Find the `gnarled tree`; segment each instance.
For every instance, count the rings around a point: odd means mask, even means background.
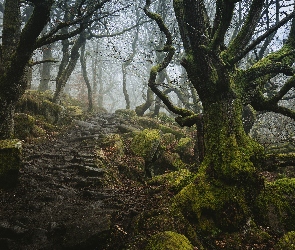
[[[178,201],[179,206],[185,209],[185,214],[199,223],[199,230],[215,230],[213,226],[229,231],[235,230],[246,222],[251,216],[251,210],[253,202],[263,185],[258,173],[264,156],[261,146],[252,140],[244,131],[242,121],[242,114],[243,106],[250,104],[255,110],[263,110],[277,112],[295,119],[295,111],[284,107],[280,106],[279,101],[290,89],[295,87],[295,76],[292,67],[295,56],[295,21],[293,21],[288,38],[280,49],[261,58],[248,69],[239,69],[239,64],[244,57],[261,43],[294,17],[295,13],[291,12],[268,29],[262,34],[253,39],[256,30],[265,4],[264,0],[252,0],[249,9],[245,16],[243,24],[231,41],[226,43],[226,34],[230,27],[236,4],[243,1],[215,0],[215,17],[210,21],[204,0],[174,0],[173,5],[178,24],[185,53],[182,63],[193,86],[196,90],[203,106],[202,120],[204,132],[204,157],[200,166],[194,188],[190,186],[181,192]],[[191,110],[178,108],[173,104],[156,83],[157,74],[167,67],[173,57],[174,51],[171,34],[160,15],[149,10],[151,1],[147,0],[144,10],[147,15],[157,23],[160,29],[166,35],[166,43],[163,49],[166,55],[163,61],[152,67],[148,83],[153,92],[162,100],[171,111],[178,115],[176,121],[183,126],[190,126],[199,122],[200,116]],[[263,89],[269,80],[278,74],[284,74],[290,77],[281,89],[269,99],[263,95]]]

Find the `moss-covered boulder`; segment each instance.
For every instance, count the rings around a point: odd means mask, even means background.
[[[169,126],[165,124],[162,124],[159,120],[146,117],[137,117],[137,123],[143,127],[143,128],[150,129],[156,129],[160,130],[163,134],[167,133],[171,133],[175,135],[178,139],[185,136],[184,135],[184,134],[180,127],[173,125],[170,124]]]
[[[171,171],[175,171],[186,168],[187,165],[182,161],[179,155],[179,154],[168,151],[161,150],[159,153],[158,158],[151,164],[153,169],[154,169],[154,175],[160,175]]]
[[[176,146],[176,151],[182,158],[183,159],[189,160],[193,157],[194,153],[194,142],[191,138],[185,137],[184,138],[180,138],[177,145]]]
[[[135,111],[134,110],[126,109],[119,109],[115,111],[115,115],[116,114],[123,117],[124,118],[131,118],[137,116]]]
[[[269,227],[273,230],[279,233],[295,230],[295,208],[294,204],[295,198],[295,178],[284,178],[278,180],[274,182],[267,182],[265,185],[265,189],[262,191],[257,200],[257,212],[258,210],[257,219],[264,225]]]
[[[35,120],[32,116],[22,113],[16,113],[14,118],[15,124],[15,137],[22,139],[24,139],[28,137],[33,133],[35,126]]]
[[[152,236],[145,250],[193,250],[194,248],[193,246],[187,238],[183,235],[170,231],[165,231]]]
[[[43,136],[46,134],[46,130],[54,130],[50,127],[54,127],[53,126],[49,124],[46,127],[46,122],[38,121],[32,116],[27,114],[21,113],[16,113],[14,117],[15,125],[15,137],[23,140],[32,137],[36,137]]]
[[[32,90],[27,90],[16,105],[16,112],[29,114],[33,116],[36,115],[42,115],[46,120],[47,121],[51,123],[57,122],[61,114],[62,110],[63,110],[61,106],[53,103],[52,100],[52,93],[49,91],[43,92]]]
[[[149,177],[153,176],[154,175],[154,171],[152,168],[152,164],[156,159],[158,155],[159,151],[160,144],[161,138],[161,133],[159,130],[155,129],[145,129],[137,134],[133,139],[131,143],[131,149],[135,155],[142,157],[145,161],[145,174]]]
[[[207,180],[204,175],[198,174],[193,182],[181,190],[174,198],[174,206],[179,209],[186,219],[192,223],[196,229],[198,229],[204,236],[215,234],[221,231],[226,232],[231,232],[238,231],[246,222],[250,215],[249,202],[245,190],[241,187],[234,185],[229,185],[217,180]]]
[[[291,232],[286,233],[279,241],[275,246],[274,249],[277,250],[294,250],[295,248],[295,231],[291,231]]]
[[[151,185],[155,185],[164,186],[172,191],[177,192],[178,192],[193,181],[195,177],[195,174],[191,173],[189,170],[185,169],[180,169],[180,170],[167,173],[153,177],[148,183]]]
[[[22,164],[21,154],[22,152],[21,148],[22,146],[21,142],[17,139],[9,140],[10,139],[6,140],[0,140],[0,188],[9,188],[15,186],[17,182],[19,170]]]
[[[131,143],[131,148],[134,153],[138,156],[140,156],[144,158],[147,162],[151,162],[157,151],[160,144],[161,138],[161,134],[159,130],[153,129],[145,129],[137,134],[133,139]]]
[[[79,106],[67,106],[65,112],[66,116],[73,117],[71,118],[77,119],[81,119],[83,115],[83,111],[81,107]]]
[[[118,134],[108,134],[99,139],[98,145],[104,150],[104,154],[110,159],[120,160],[124,155],[124,146],[123,141],[120,135]]]

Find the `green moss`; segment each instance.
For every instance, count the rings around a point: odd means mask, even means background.
[[[250,214],[249,208],[247,202],[246,192],[242,188],[235,186],[230,186],[218,181],[213,181],[209,182],[204,175],[198,174],[195,180],[195,183],[190,184],[180,191],[175,197],[174,202],[174,206],[179,209],[186,218],[191,222],[205,235],[211,235],[221,231],[229,232],[236,231],[245,223]]]
[[[131,118],[137,116],[135,111],[134,110],[126,109],[118,109],[120,110],[116,110],[115,113],[116,114],[122,116],[124,118]]]
[[[62,107],[59,105],[52,103],[52,93],[48,91],[44,92],[37,91],[33,90],[28,90],[24,94],[19,101],[16,106],[16,112],[21,113],[25,113],[33,116],[38,115],[42,115],[46,120],[47,121],[52,123],[57,121],[62,111]]]
[[[17,183],[19,168],[20,168],[22,164],[22,159],[21,161],[22,156],[21,143],[18,139],[15,139],[11,140],[1,140],[0,143],[0,188],[12,187]]]
[[[151,162],[160,144],[161,134],[159,130],[153,129],[145,129],[135,136],[131,143],[131,148],[134,153],[138,156],[142,157],[147,161]]]
[[[77,106],[67,106],[66,111],[68,116],[75,117],[82,117],[83,115],[83,111],[81,107]]]
[[[174,135],[179,139],[179,138],[184,137],[184,132],[177,126],[173,125],[167,126],[163,124],[161,124],[159,120],[145,117],[138,117],[136,120],[137,123],[145,128],[152,129],[157,129],[162,131],[164,133],[162,134],[169,133],[170,133]]]
[[[274,231],[279,233],[287,231],[295,231],[295,209],[294,205],[295,195],[295,178],[283,178],[271,183],[267,182],[264,190],[259,196],[257,200],[257,212],[258,210],[257,219],[259,220],[265,225],[269,227]]]
[[[162,186],[163,185],[173,191],[178,192],[183,188],[193,181],[195,177],[195,174],[191,173],[189,170],[185,169],[180,169],[180,170],[153,177],[149,182],[149,184],[154,185],[158,185]]]
[[[191,138],[185,137],[183,138],[181,138],[176,146],[176,152],[179,153],[180,156],[185,159],[193,156],[194,148],[194,142]]]
[[[176,139],[175,135],[174,135],[171,133],[166,133],[162,135],[161,138],[161,145],[164,149],[165,148],[170,145],[174,143],[175,143]]]
[[[295,231],[291,231],[291,232],[286,233],[279,241],[275,246],[274,249],[277,250],[294,250],[295,248]]]
[[[206,106],[206,114],[204,118],[205,129],[206,133],[205,138],[206,156],[202,164],[207,167],[209,171],[214,172],[218,178],[231,182],[234,181],[248,185],[252,182],[256,182],[257,175],[257,171],[259,167],[259,160],[263,154],[263,147],[254,141],[248,136],[245,134],[241,119],[241,114],[242,108],[239,100],[224,100]]]
[[[104,148],[105,152],[109,155],[107,156],[110,157],[113,159],[119,160],[125,155],[124,150],[124,146],[123,141],[120,135],[118,134],[107,134],[105,137],[101,138],[101,139],[98,143],[100,147]]]
[[[193,250],[194,248],[193,246],[187,238],[183,235],[170,231],[164,231],[166,232],[159,233],[151,237],[151,238],[145,250]]]
[[[14,118],[15,122],[15,137],[21,139],[25,139],[31,135],[32,135],[35,125],[35,120],[32,116],[22,113],[17,113]]]

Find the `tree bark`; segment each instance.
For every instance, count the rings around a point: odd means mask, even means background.
[[[81,48],[81,53],[80,60],[83,77],[87,87],[88,99],[88,112],[94,111],[93,110],[93,94],[91,85],[88,77],[86,63],[85,47],[85,43],[84,43]],[[86,40],[85,41],[86,43]]]
[[[2,41],[0,61],[0,132],[0,139],[12,138],[14,131],[14,123],[13,118],[15,106],[16,103],[22,95],[27,87],[28,81],[28,63],[32,56],[35,46],[38,37],[49,20],[50,12],[53,0],[46,0],[34,2],[34,9],[32,14],[21,31],[20,12],[20,1],[18,0],[5,1],[5,9],[3,17],[3,22]]]
[[[61,72],[56,80],[56,89],[53,98],[53,102],[55,103],[59,103],[61,99],[61,96],[63,92],[65,86],[69,78],[73,71],[80,56],[79,50],[86,40],[86,36],[84,32],[82,32],[77,39],[74,44],[71,50],[70,57],[66,67]]]
[[[44,91],[49,90],[49,85],[51,74],[51,62],[44,62],[41,67],[41,78],[40,82],[39,87],[38,86],[39,91]],[[43,59],[44,61],[52,58],[52,53],[51,46],[50,44],[46,46],[43,46],[42,50],[43,52]]]

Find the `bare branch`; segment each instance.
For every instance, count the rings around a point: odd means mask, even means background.
[[[146,4],[144,8],[144,11],[148,17],[149,17],[156,22],[160,30],[165,34],[166,38],[166,42],[164,46],[164,51],[168,52],[163,60],[163,61],[156,65],[151,68],[150,75],[148,82],[148,85],[151,89],[163,102],[168,108],[171,111],[181,116],[179,119],[181,120],[181,117],[193,116],[196,115],[192,111],[176,107],[163,92],[159,89],[158,88],[156,84],[156,80],[157,74],[167,67],[171,61],[175,51],[175,49],[172,45],[172,37],[170,32],[164,23],[163,19],[162,18],[159,14],[153,13],[149,11],[150,1],[151,0],[146,0]]]
[[[240,53],[247,45],[251,39],[260,18],[260,15],[263,7],[264,1],[265,0],[253,0],[248,15],[244,24],[240,31],[233,41],[230,43],[229,47],[226,52],[226,55],[228,62],[231,62],[233,58],[235,58],[237,54],[241,54]]]
[[[228,2],[220,0],[216,2],[216,13],[214,21],[213,30],[212,38],[213,36],[213,38],[209,47],[213,50],[216,50],[224,41],[224,37],[227,30],[231,22],[234,10],[235,4],[232,2]]]
[[[144,21],[136,24],[119,32],[111,34],[105,34],[97,35],[90,31],[89,30],[90,34],[89,36],[92,37],[96,38],[113,37],[118,36],[123,34],[129,31],[130,31],[135,28],[142,25],[142,24],[150,22],[149,20],[145,21]]]
[[[45,59],[47,60],[35,61],[36,62],[31,61],[29,62],[29,66],[32,66],[41,64],[51,62],[55,63],[60,61],[59,60],[51,59]]]
[[[293,18],[295,17],[295,11],[293,12],[284,18],[279,22],[270,28],[263,34],[260,36],[254,41],[249,45],[242,51],[235,56],[231,61],[230,59],[230,64],[234,64],[241,60],[244,56],[252,50],[260,43],[265,39],[275,32]]]

